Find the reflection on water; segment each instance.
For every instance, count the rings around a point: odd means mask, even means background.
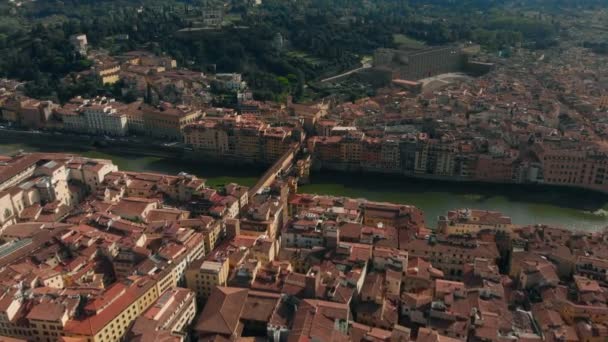
[[[134,155],[121,156],[112,152],[88,151],[81,154],[88,157],[93,158],[111,159],[121,170],[144,172],[153,172],[171,174],[176,174],[180,172],[185,172],[193,174],[206,179],[209,186],[217,186],[230,183],[237,183],[248,186],[254,185],[259,177],[263,174],[264,168],[234,166],[214,164],[202,160],[199,162],[188,162],[167,158],[144,156],[132,156]]]
[[[175,175],[180,172],[185,172],[197,175],[199,177],[206,179],[209,186],[218,186],[234,182],[251,187],[263,173],[265,169],[251,166],[244,167],[240,166],[229,166],[210,163],[203,160],[199,162],[188,162],[167,158],[138,155],[96,150],[80,150],[75,147],[70,151],[90,158],[107,159],[111,160],[118,166],[120,170],[142,172],[151,172],[171,174]],[[33,152],[43,150],[47,152],[67,152],[67,151],[54,148],[46,148],[42,149],[22,144],[2,144],[0,147],[0,154],[8,154],[20,150]]]
[[[311,184],[300,187],[299,192],[366,198],[371,200],[410,204],[414,205],[425,211],[427,222],[430,226],[435,226],[438,215],[444,215],[448,210],[458,208],[475,208],[489,210],[498,210],[511,217],[516,224],[536,224],[540,223],[558,225],[575,229],[595,230],[608,226],[608,195],[567,188],[552,188],[536,186],[497,185],[471,183],[459,183],[412,179],[382,175],[343,174],[327,172],[313,175]]]
[[[459,208],[474,208],[500,211],[509,216],[518,224],[535,224],[540,223],[558,225],[574,229],[594,230],[608,226],[608,195],[572,189],[531,186],[501,185],[443,182],[374,174],[345,174],[325,172],[312,175],[312,184],[301,186],[299,192],[342,196],[415,205],[425,211],[428,226],[435,226],[437,217],[444,214],[449,210]],[[213,164],[202,160],[198,162],[184,162],[166,158],[135,155],[127,155],[123,153],[73,148],[72,151],[92,158],[111,159],[122,170],[176,174],[182,171],[194,174],[207,180],[207,185],[216,186],[232,182],[252,186],[263,173],[265,169],[248,166],[229,166]],[[18,150],[37,151],[41,149],[23,144],[0,144],[0,154],[7,154]],[[52,152],[51,148],[43,149]]]

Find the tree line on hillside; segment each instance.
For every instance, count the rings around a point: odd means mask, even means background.
[[[255,8],[233,5],[232,11],[240,16],[239,27],[229,27],[189,39],[177,39],[175,33],[181,29],[193,26],[193,17],[200,13],[200,3],[192,1],[145,1],[142,5],[122,0],[65,0],[61,1],[41,1],[28,3],[18,19],[29,24],[4,30],[0,16],[0,76],[29,81],[28,92],[31,96],[64,100],[76,92],[94,93],[103,91],[93,78],[84,80],[84,86],[59,81],[68,74],[88,69],[92,63],[74,51],[69,44],[69,35],[84,32],[92,46],[105,48],[114,53],[143,48],[173,56],[181,66],[203,71],[212,63],[218,71],[241,72],[254,89],[256,97],[263,99],[277,99],[290,93],[297,99],[302,97],[305,83],[331,72],[336,73],[356,66],[362,56],[372,54],[374,49],[381,47],[394,47],[393,34],[403,34],[430,45],[436,45],[462,41],[478,42],[488,49],[495,50],[525,42],[533,42],[539,47],[551,46],[560,30],[558,22],[499,11],[502,1],[494,0],[439,1],[401,0],[313,0],[293,2],[280,0],[265,0],[262,5]],[[272,42],[278,33],[284,37],[291,51],[298,51],[321,62],[315,64],[276,48]],[[128,34],[128,39],[119,43],[109,38]],[[50,17],[61,16],[56,22],[43,22]]]

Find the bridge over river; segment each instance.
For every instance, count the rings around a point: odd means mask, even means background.
[[[553,224],[578,229],[599,229],[608,226],[608,196],[583,190],[515,185],[499,185],[451,182],[406,178],[402,176],[364,173],[344,173],[323,171],[311,174],[311,184],[298,186],[298,192],[351,197],[414,205],[424,210],[428,225],[434,226],[439,215],[456,208],[475,208],[500,211],[509,216],[518,224]],[[87,157],[110,159],[123,170],[141,172],[176,174],[182,171],[205,178],[209,186],[219,186],[232,182],[251,187],[251,195],[272,183],[278,174],[287,172],[296,161],[299,146],[295,145],[270,168],[250,165],[245,167],[218,164],[207,160],[185,161],[169,153],[159,153],[161,149],[153,148],[150,155],[140,150],[127,153],[121,148],[95,148],[81,142],[70,142],[63,138],[42,139],[44,143],[38,142],[29,135],[12,135],[0,134],[0,154],[9,154],[18,150],[50,152],[57,151],[75,152]]]
[[[287,172],[293,165],[295,161],[296,156],[300,150],[302,144],[298,143],[291,146],[289,150],[270,167],[268,169],[260,178],[254,186],[250,188],[248,195],[251,197],[257,193],[262,189],[272,184],[272,183],[278,176]]]

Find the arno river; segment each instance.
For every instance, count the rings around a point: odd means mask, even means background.
[[[344,196],[415,205],[425,211],[428,226],[434,227],[438,215],[444,214],[448,210],[458,208],[475,208],[501,211],[512,218],[515,223],[522,224],[547,223],[575,229],[591,230],[600,229],[608,225],[608,195],[569,189],[507,185],[503,186],[467,183],[441,182],[371,174],[344,174],[324,172],[312,175],[312,183],[300,187],[299,192]],[[95,150],[82,150],[77,152],[87,157],[111,159],[123,170],[155,172],[173,174],[183,171],[205,178],[211,187],[233,182],[251,186],[265,169],[246,166],[223,166],[203,162],[192,163],[157,157],[142,156]],[[7,154],[18,150],[37,151],[41,148],[20,144],[0,144],[0,154]]]

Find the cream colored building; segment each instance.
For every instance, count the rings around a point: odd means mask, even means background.
[[[76,132],[87,132],[87,122],[85,117],[78,112],[74,112],[70,113],[66,112],[60,113],[63,123],[63,128],[66,130]]]
[[[109,84],[113,84],[119,81],[120,77],[119,74],[120,70],[120,66],[118,63],[110,62],[99,62],[95,69],[96,74],[100,77],[104,85]]]
[[[136,339],[140,341],[153,341],[160,340],[169,336],[174,337],[176,341],[181,341],[180,336],[194,319],[196,312],[196,297],[194,292],[188,289],[180,288],[173,288],[163,293],[155,303],[136,320],[127,333],[126,338],[128,340]]]
[[[79,337],[89,342],[116,342],[121,341],[131,323],[136,319],[158,299],[159,295],[155,280],[149,277],[143,277],[135,279],[129,286],[122,283],[115,284],[120,288],[112,289],[118,292],[118,295],[106,299],[102,297],[100,302],[93,302],[86,305],[84,309],[89,315],[83,319],[72,319],[67,322],[64,328],[64,335],[71,337]]]
[[[158,107],[142,106],[144,126],[147,135],[156,137],[173,139],[178,140],[183,140],[182,132],[185,127],[199,119],[202,114],[201,111],[190,107],[181,105],[175,106],[168,103],[161,103]]]
[[[14,159],[7,162],[4,168],[0,172],[0,191],[5,190],[20,183],[33,175],[37,165],[36,164],[39,160],[38,156],[33,154],[29,154]]]
[[[16,223],[16,219],[17,215],[16,211],[13,207],[13,204],[11,200],[11,196],[9,192],[2,192],[0,195],[0,228],[4,228],[8,226]]]
[[[43,301],[34,306],[27,316],[32,334],[36,341],[46,341],[57,340],[63,333],[63,329],[65,325],[69,320],[68,311],[65,305],[59,302]]]
[[[48,202],[58,201],[59,203],[70,206],[77,204],[78,203],[72,203],[72,200],[68,186],[68,175],[69,173],[64,163],[59,161],[52,160],[48,162],[36,169],[35,175],[39,176],[43,176],[43,178],[39,179],[36,185],[38,188],[42,199]]]
[[[34,181],[26,181],[16,187],[11,188],[11,191],[8,191],[0,193],[0,212],[2,215],[2,220],[0,220],[4,225],[8,225],[12,218],[16,220],[25,208],[41,201],[40,192]],[[10,215],[14,215],[11,219]]]
[[[187,127],[184,131],[184,142],[205,153],[220,156],[226,154],[229,148],[228,132],[223,129],[217,128],[218,123],[214,122],[209,123],[203,123],[193,126]]]
[[[229,272],[229,263],[227,259],[226,260],[216,261],[210,261],[206,260],[193,263],[186,271],[186,283],[188,288],[196,292],[198,298],[208,298],[210,295],[212,290],[217,286],[226,286]]]
[[[183,243],[187,248],[187,260],[188,264],[189,264],[203,257],[206,253],[204,239],[204,234],[199,232],[195,232]]]
[[[517,226],[512,223],[510,217],[505,216],[499,212],[471,209],[461,209],[448,212],[447,216],[441,216],[438,221],[438,230],[447,235],[461,235],[466,234],[475,235],[481,231],[485,230],[500,231],[510,231]]]
[[[32,334],[28,323],[19,324],[16,318],[25,301],[24,295],[19,289],[10,289],[2,294],[0,297],[0,334],[16,338],[29,339]]]
[[[70,166],[69,178],[72,179],[77,180],[85,184],[88,189],[93,192],[96,191],[109,173],[118,171],[118,167],[108,160],[85,160],[81,163],[75,163]]]
[[[126,114],[118,112],[119,111],[110,104],[114,101],[102,99],[98,101],[95,100],[82,107],[82,112],[87,124],[87,129],[90,133],[95,134],[117,136],[124,136],[128,133],[127,116]]]

